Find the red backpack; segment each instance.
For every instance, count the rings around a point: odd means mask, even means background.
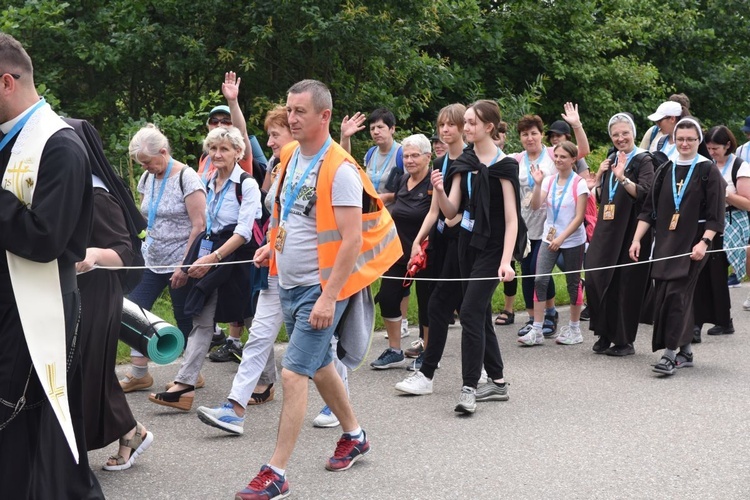
[[[598,211],[595,199],[595,197],[590,193],[588,197],[584,217],[584,226],[586,234],[586,242],[590,242],[592,238],[598,217]],[[581,181],[585,182],[585,179],[579,176],[579,181],[574,186],[574,192],[573,190],[574,197],[577,201],[578,195],[578,185]]]

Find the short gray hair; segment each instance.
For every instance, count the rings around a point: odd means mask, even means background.
[[[241,157],[244,156],[245,148],[245,141],[240,131],[234,126],[228,127],[218,127],[210,131],[203,142],[203,148],[205,152],[208,152],[211,146],[218,143],[226,141],[229,142],[234,149],[239,152]]]
[[[432,152],[432,148],[431,144],[429,140],[425,135],[421,134],[414,134],[403,139],[401,143],[402,148],[410,147],[414,147],[418,148],[421,153],[427,154]]]
[[[131,140],[129,146],[129,153],[130,157],[137,161],[139,156],[153,157],[159,155],[161,150],[164,149],[170,154],[170,146],[167,137],[153,124],[149,123],[138,131]]]
[[[318,80],[311,79],[307,79],[296,83],[288,90],[287,94],[301,94],[306,92],[310,92],[312,99],[311,99],[316,112],[321,112],[326,109],[331,110],[333,109],[332,99],[330,91],[326,85]]]

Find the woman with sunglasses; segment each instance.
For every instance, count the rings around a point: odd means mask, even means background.
[[[648,253],[650,249],[642,244],[643,237],[654,225],[655,242],[651,275],[654,280],[654,317],[652,347],[653,351],[664,349],[662,356],[653,369],[655,373],[672,376],[678,368],[693,366],[692,340],[694,315],[693,298],[700,273],[706,263],[706,252],[711,249],[714,237],[723,232],[725,223],[725,196],[726,184],[710,159],[699,154],[698,149],[703,139],[703,132],[694,118],[682,118],[675,126],[672,139],[678,151],[672,162],[656,173],[651,195],[646,198],[629,251],[630,259],[638,261],[642,252]],[[659,259],[682,254],[690,255],[664,260]]]

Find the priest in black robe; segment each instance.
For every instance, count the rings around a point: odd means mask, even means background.
[[[16,499],[54,498],[61,499],[104,498],[101,490],[88,465],[83,428],[80,359],[76,340],[79,303],[74,263],[84,258],[90,229],[92,204],[91,172],[85,149],[72,128],[61,128],[48,139],[42,150],[32,205],[26,207],[12,191],[0,188],[0,283],[0,488],[3,498]],[[5,251],[34,262],[49,262],[57,260],[65,320],[68,400],[79,459],[77,464],[32,362],[20,318]],[[14,125],[32,112],[40,101],[35,89],[31,60],[19,42],[8,35],[0,33],[0,158],[0,176],[4,175],[18,136],[12,133]],[[46,313],[41,303],[39,314]]]
[[[637,332],[643,297],[650,269],[647,264],[625,267],[613,267],[630,262],[629,249],[638,222],[637,218],[653,182],[654,168],[651,155],[646,151],[635,147],[634,140],[636,136],[635,124],[629,114],[619,113],[610,118],[608,130],[616,151],[602,163],[592,187],[596,186],[595,191],[599,205],[597,222],[586,256],[586,289],[590,318],[589,327],[599,338],[593,347],[594,353],[621,356],[634,354],[634,343]],[[650,231],[641,240],[642,248],[651,248]],[[638,260],[647,261],[649,257],[648,252],[642,252]]]
[[[654,280],[654,317],[652,351],[664,349],[662,357],[653,369],[656,373],[673,376],[676,368],[693,367],[691,343],[693,336],[693,296],[700,272],[707,262],[706,251],[711,249],[714,237],[724,231],[724,201],[726,184],[711,160],[697,153],[703,137],[700,125],[692,118],[685,118],[679,121],[674,132],[679,155],[655,176],[653,195],[646,198],[630,251],[631,259],[637,259],[641,252],[649,252],[640,241],[653,224],[655,228],[654,259],[684,255],[680,257],[652,262],[651,276]]]

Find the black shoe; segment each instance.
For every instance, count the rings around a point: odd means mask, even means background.
[[[589,308],[587,304],[581,312],[580,317],[581,322],[582,321],[589,321],[590,319]]]
[[[599,338],[595,343],[592,348],[593,352],[597,354],[603,354],[610,348],[611,342],[603,337],[599,337]]]
[[[657,364],[653,366],[652,371],[665,375],[673,375],[675,372],[676,366],[674,361],[666,356],[662,356],[660,360]]]
[[[733,326],[733,322],[730,318],[729,326],[721,326],[717,325],[707,330],[707,335],[715,335],[732,334],[736,332]]]
[[[545,314],[544,319],[542,331],[544,338],[552,338],[556,337],[557,331],[557,325],[559,317],[559,312],[555,311],[554,315],[549,315]]]
[[[694,327],[693,334],[693,338],[691,342],[691,343],[696,344],[698,344],[702,342],[701,335],[701,330],[702,326],[697,325],[695,326]]]
[[[218,349],[209,354],[209,359],[214,362],[223,362],[236,361],[236,356],[239,356],[241,360],[242,352],[242,348],[231,339],[227,339],[224,344]]]
[[[222,329],[221,333],[217,333],[213,335],[209,349],[213,349],[215,347],[221,346],[225,343],[227,338]]]
[[[630,355],[634,355],[635,351],[632,344],[626,344],[624,345],[616,345],[609,348],[603,353],[609,356],[618,356],[618,357]]]

